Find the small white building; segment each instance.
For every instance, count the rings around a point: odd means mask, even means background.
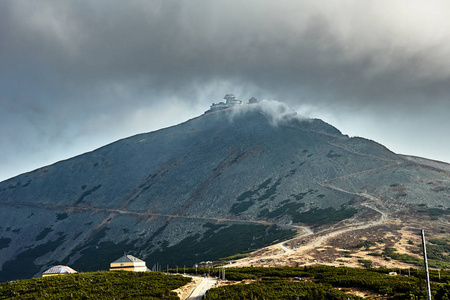
[[[47,270],[42,274],[42,277],[53,276],[66,274],[70,274],[77,273],[77,271],[76,271],[71,268],[67,266],[59,265],[55,266],[54,266]]]
[[[110,264],[110,271],[119,270],[131,271],[138,272],[143,272],[148,271],[145,261],[139,259],[131,255],[126,254]]]

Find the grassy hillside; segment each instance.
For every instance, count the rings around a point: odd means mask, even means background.
[[[167,275],[157,272],[151,272],[139,273],[123,271],[108,272],[104,271],[103,272],[83,273],[24,280],[4,283],[0,284],[0,299],[111,299],[161,299],[174,300],[179,298],[173,290],[186,284],[192,279],[176,275]]]
[[[109,263],[128,251],[135,252],[151,266],[156,263],[187,266],[206,260],[213,260],[259,248],[291,237],[292,231],[279,229],[293,223],[307,225],[317,232],[336,223],[354,217],[365,223],[379,217],[376,213],[364,214],[366,204],[383,210],[392,218],[401,211],[408,211],[412,204],[421,205],[416,218],[421,221],[432,218],[446,226],[449,217],[450,165],[410,159],[393,153],[381,145],[369,140],[342,135],[339,130],[320,120],[297,117],[292,113],[280,119],[278,113],[273,113],[273,104],[278,112],[291,110],[282,104],[260,103],[237,110],[227,110],[203,115],[176,126],[123,139],[87,153],[23,174],[0,183],[0,282],[36,276],[54,264],[68,264],[80,271],[92,271],[106,269]],[[449,253],[437,248],[436,255]],[[392,243],[386,247],[397,247],[399,253],[403,250]]]
[[[250,284],[239,284],[213,289],[207,292],[207,299],[284,299],[309,299],[313,300],[326,299],[362,299],[353,292],[358,291],[375,299],[426,299],[426,290],[423,270],[411,270],[411,276],[387,275],[394,270],[386,269],[376,269],[368,270],[353,268],[340,268],[324,266],[317,267],[281,268],[258,268],[254,267],[244,268],[231,268],[226,270],[226,279],[238,281],[247,279],[256,280]],[[433,299],[438,300],[450,299],[450,271],[441,271],[440,278],[437,271],[432,271],[431,275]],[[407,274],[409,270],[402,270],[402,274]],[[301,280],[291,280],[295,278]]]

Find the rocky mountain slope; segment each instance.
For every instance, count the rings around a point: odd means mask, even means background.
[[[449,206],[450,184],[450,168],[447,164],[394,154],[380,144],[361,138],[350,138],[321,120],[300,117],[281,102],[263,102],[205,114],[176,126],[120,140],[91,152],[0,182],[0,281],[30,277],[57,263],[68,264],[77,270],[88,271],[108,268],[110,262],[128,251],[152,264],[189,265],[204,260],[212,260],[265,246],[274,241],[293,237],[293,224],[302,224],[314,227],[357,216],[361,213],[361,203],[370,199],[361,195],[371,195],[395,208],[417,205],[446,212]]]

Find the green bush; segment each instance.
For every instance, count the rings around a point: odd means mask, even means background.
[[[363,259],[359,259],[358,262],[362,264],[364,267],[368,269],[372,268],[372,261],[370,260]]]
[[[387,299],[425,299],[425,274],[423,270],[393,269],[367,269],[323,266],[315,267],[285,267],[269,268],[251,267],[226,269],[226,278],[230,280],[261,279],[262,281],[247,285],[240,285],[211,290],[205,299],[298,299],[345,299],[358,299],[360,298],[332,289],[336,288],[345,289],[356,288],[374,292],[382,295],[386,295]],[[440,282],[437,270],[429,272],[432,283],[433,299],[438,300],[449,300],[445,298],[448,293],[448,286],[450,282],[450,272],[443,269],[440,273]],[[387,274],[394,271],[404,274],[411,273],[411,276],[391,276]],[[305,278],[307,282],[301,281],[290,282],[293,277]],[[212,275],[218,274],[219,269],[211,269]]]
[[[104,271],[102,272],[71,274],[10,282],[0,284],[0,299],[68,299],[72,298],[79,299],[129,299],[133,298],[140,299],[157,299],[174,300],[179,298],[173,290],[186,284],[192,279],[176,275],[167,275],[157,272],[138,272],[118,271],[110,272]]]

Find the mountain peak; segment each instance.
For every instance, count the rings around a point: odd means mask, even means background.
[[[375,142],[360,138],[350,138],[322,120],[303,117],[279,101],[252,101],[214,110],[176,126],[123,139],[88,153],[0,182],[0,217],[2,221],[0,244],[0,281],[33,276],[55,264],[70,265],[81,271],[106,269],[111,261],[131,250],[144,259],[173,264],[190,264],[203,260],[212,260],[266,246],[274,241],[292,237],[292,223],[315,227],[322,226],[365,215],[361,203],[377,198],[381,202],[419,204],[426,199],[429,206],[448,206],[446,173],[395,154]],[[238,100],[227,94],[230,103]]]
[[[205,114],[219,111],[224,110],[228,110],[233,109],[233,111],[237,113],[241,113],[249,111],[259,111],[269,116],[273,120],[280,120],[293,117],[298,114],[292,109],[285,104],[276,100],[267,100],[259,101],[255,98],[251,97],[246,104],[241,100],[236,99],[235,94],[227,94],[224,98],[226,102],[213,103],[208,111],[205,112]]]

